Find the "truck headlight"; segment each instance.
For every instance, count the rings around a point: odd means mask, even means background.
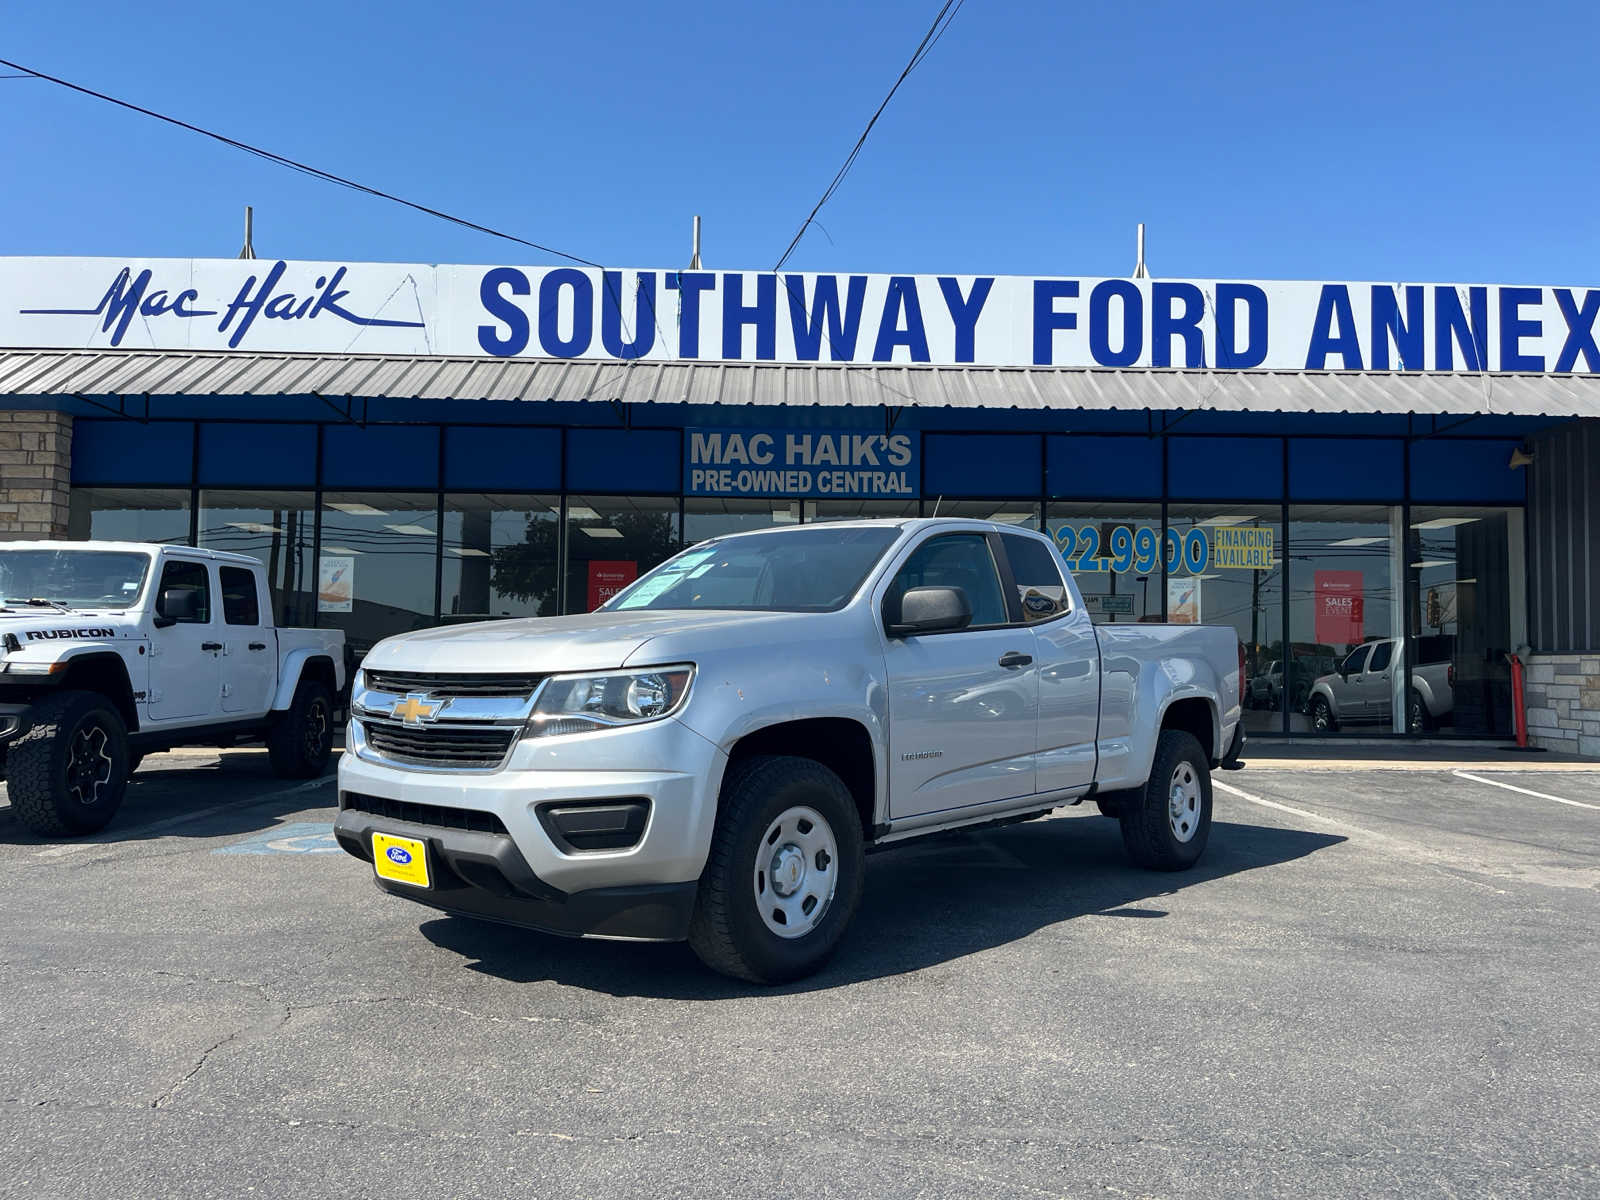
[[[682,706],[689,692],[695,670],[690,663],[636,670],[554,676],[545,683],[528,721],[529,736],[555,736],[645,722],[669,716]]]

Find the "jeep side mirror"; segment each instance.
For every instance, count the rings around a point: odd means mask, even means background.
[[[968,626],[972,619],[971,607],[964,590],[958,587],[936,586],[923,586],[909,589],[902,595],[898,619],[891,618],[886,627],[889,636],[894,637],[959,630]]]
[[[198,615],[197,593],[193,590],[188,588],[168,588],[160,594],[153,623],[158,628],[165,628],[182,621],[193,621]]]

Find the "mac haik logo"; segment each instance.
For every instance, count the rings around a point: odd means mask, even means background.
[[[255,274],[249,275],[225,309],[201,308],[199,291],[190,287],[176,292],[151,288],[155,272],[147,268],[135,276],[124,266],[93,308],[19,309],[23,315],[76,315],[101,317],[101,331],[111,333],[110,345],[118,347],[134,318],[172,317],[191,320],[221,316],[216,328],[220,334],[231,331],[228,348],[237,348],[258,319],[281,321],[310,321],[326,315],[360,327],[424,328],[424,322],[363,317],[342,306],[349,292],[340,287],[348,271],[343,265],[329,276],[317,276],[310,295],[277,290],[287,269],[286,261],[277,261],[260,281]]]

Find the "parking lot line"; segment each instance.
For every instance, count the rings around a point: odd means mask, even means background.
[[[1470,772],[1458,770],[1451,772],[1455,777],[1505,789],[1513,792],[1562,804],[1591,810],[1600,811],[1600,805],[1591,804],[1568,799],[1528,789],[1507,783],[1490,779]]]
[[[1265,799],[1213,778],[1212,783],[1213,788],[1251,803],[1327,824],[1357,833],[1371,836],[1369,831],[1342,821],[1307,810]]]
[[[36,857],[49,859],[62,857],[88,849],[133,839],[195,821],[226,811],[247,808],[287,796],[314,790],[334,783],[334,777],[327,776],[261,795],[246,801],[232,801],[185,813],[143,826],[121,830],[96,838],[53,846],[38,852]]]

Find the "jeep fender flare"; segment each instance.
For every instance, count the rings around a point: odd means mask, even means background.
[[[280,712],[288,710],[301,680],[308,672],[314,674],[326,674],[326,681],[331,692],[338,693],[338,673],[333,659],[323,648],[300,648],[290,652],[284,660],[276,692],[271,707],[271,711]]]

